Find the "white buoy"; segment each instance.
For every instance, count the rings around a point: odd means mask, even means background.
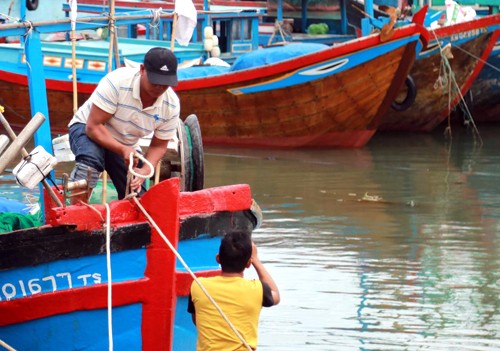
[[[214,48],[215,46],[219,46],[219,39],[217,35],[213,35],[212,39],[213,43]]]
[[[221,51],[219,46],[214,46],[211,51],[211,55],[212,57],[216,57],[217,58],[221,56]]]
[[[213,44],[213,40],[211,39],[204,39],[204,50],[207,51],[212,51],[213,47],[214,47]]]
[[[207,39],[211,39],[213,36],[213,28],[210,26],[208,26],[204,28],[204,38]]]

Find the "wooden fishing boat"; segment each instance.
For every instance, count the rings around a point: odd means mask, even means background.
[[[55,207],[47,197],[46,226],[0,234],[0,339],[17,350],[72,349],[103,349],[108,341],[107,310],[112,307],[114,344],[117,349],[132,349],[192,350],[196,340],[196,332],[186,315],[187,297],[192,278],[178,262],[157,229],[151,225],[136,205],[131,200],[111,201],[108,214],[104,205]],[[140,203],[197,276],[217,275],[219,270],[213,258],[221,236],[232,230],[243,230],[251,233],[257,224],[258,217],[253,214],[250,188],[245,184],[208,189],[190,193],[179,192],[179,178],[172,178],[153,187],[140,199]],[[110,221],[111,256],[112,272],[106,267],[104,218]],[[112,301],[107,299],[107,283],[112,281]]]
[[[258,37],[247,31],[233,36],[226,29],[232,26],[257,30],[257,25],[260,14],[259,10],[244,10],[219,6],[213,10],[198,14],[198,31],[194,31],[193,40],[186,46],[171,43],[172,14],[161,16],[155,16],[155,23],[148,23],[149,19],[143,20],[127,20],[127,18],[150,14],[153,18],[153,11],[160,11],[162,2],[148,2],[150,7],[146,11],[143,2],[117,2],[116,13],[121,19],[116,22],[121,34],[116,52],[122,66],[126,60],[141,62],[146,52],[154,46],[167,46],[174,51],[178,59],[180,66],[203,62],[208,56],[214,56],[206,50],[202,39],[198,33],[209,23],[213,26],[214,32],[219,38],[220,58],[227,62],[233,61],[237,56],[258,49]],[[41,49],[43,53],[43,67],[46,80],[47,96],[50,113],[45,114],[51,119],[52,132],[60,134],[66,133],[67,125],[73,113],[74,103],[70,96],[74,94],[73,81],[73,74],[77,81],[77,101],[82,102],[88,98],[101,78],[111,69],[117,68],[115,59],[109,68],[109,40],[96,39],[95,28],[78,23],[78,32],[83,31],[91,39],[77,41],[73,48],[73,43],[69,41],[41,41]],[[13,128],[20,130],[32,116],[31,107],[24,102],[28,100],[28,86],[27,71],[31,65],[27,64],[24,43],[0,43],[0,54],[2,58],[2,64],[0,68],[0,102],[6,109],[5,114]],[[78,8],[83,17],[105,15],[109,12],[108,1],[105,7],[101,0],[99,4],[79,2]],[[143,39],[133,38],[136,26],[144,22],[147,28],[154,28],[156,33],[148,29]],[[70,11],[69,4],[62,4],[61,16]],[[58,26],[59,33],[63,33],[70,27],[66,24]],[[76,71],[74,75],[72,70],[73,52],[75,50]]]
[[[160,182],[149,189],[144,195],[97,205],[86,204],[68,205],[69,182],[63,181],[62,192],[47,185],[44,178],[42,202],[44,225],[0,234],[0,345],[9,350],[73,350],[78,349],[97,350],[108,349],[139,350],[194,350],[196,341],[196,330],[187,311],[187,302],[190,284],[198,276],[210,276],[220,273],[214,257],[222,236],[229,231],[240,230],[250,234],[260,223],[261,215],[251,195],[250,187],[244,184],[224,186],[189,192],[181,191],[183,173],[190,171],[183,163],[200,166],[200,149],[183,152],[188,137],[183,134],[178,152],[181,175]],[[52,149],[45,146],[50,139],[50,122],[38,112],[16,137],[1,113],[2,124],[13,140],[1,158],[1,172],[13,159],[14,153],[22,148],[34,133],[36,144],[46,150]],[[29,101],[32,106],[47,111],[45,94],[35,94],[44,81],[39,36],[26,36],[26,53],[33,65],[29,73]],[[0,27],[0,32],[20,34],[29,28],[15,27]],[[178,132],[189,131],[191,144],[201,144],[200,135],[192,135],[189,128],[179,128]],[[36,164],[38,151],[26,159]],[[28,175],[20,178],[31,180]]]
[[[73,106],[72,51],[72,43],[67,41],[61,42],[41,42],[41,49],[43,53],[43,68],[46,79],[47,95],[52,132],[62,134],[67,132],[67,125],[73,114]],[[6,109],[5,114],[12,127],[18,130],[22,129],[30,119],[32,114],[30,105],[25,102],[29,100],[28,80],[26,72],[28,66],[23,44],[17,43],[5,43],[0,45],[0,54],[2,58],[2,64],[0,68],[0,102]],[[88,99],[99,81],[110,70],[108,56],[110,42],[106,40],[82,40],[77,42],[75,47],[77,64],[76,74],[78,83],[77,88],[77,99],[81,104]],[[141,39],[120,38],[118,54],[122,61],[126,59],[141,62],[146,52],[156,46],[170,45],[170,42]],[[199,60],[205,53],[202,44],[194,43],[186,47],[176,44],[174,48],[179,64],[193,60]]]
[[[468,21],[435,28],[426,27],[426,35],[429,39],[429,46],[418,53],[415,63],[411,70],[409,78],[392,107],[384,116],[379,127],[379,131],[403,131],[430,132],[447,118],[470,88],[483,67],[500,35],[500,14],[486,16]],[[435,11],[430,15],[436,17]]]
[[[253,52],[240,57],[229,72],[222,74],[181,80],[176,90],[180,97],[184,112],[197,111],[206,144],[257,147],[297,148],[302,147],[363,147],[376,132],[381,117],[385,114],[403,83],[413,62],[416,44],[419,38],[418,27],[412,25],[396,30],[391,41],[382,42],[378,34],[300,55],[293,51],[304,48],[306,44],[292,44],[283,47],[269,48]],[[246,57],[258,65],[240,71],[234,69]],[[266,64],[261,63],[286,52],[291,52],[290,58],[283,61]],[[264,58],[257,57],[267,53]]]
[[[360,147],[366,144],[377,129],[381,118],[386,112],[404,81],[412,64],[420,34],[418,25],[412,24],[395,30],[391,39],[384,41],[376,34],[300,55],[295,51],[292,56],[280,61],[239,70],[232,66],[231,71],[211,76],[182,79],[176,89],[181,101],[183,114],[188,115],[194,113],[198,116],[206,144],[264,147],[294,148],[299,147]],[[44,67],[45,72],[50,120],[55,131],[64,127],[72,114],[71,95],[73,91],[67,72],[61,74],[61,67]],[[18,51],[16,71],[2,68],[0,89],[5,103],[25,101],[26,86],[25,67],[21,60],[22,54]],[[87,81],[85,74],[78,77],[78,101],[85,101],[98,82],[97,75]],[[286,48],[270,48],[263,50],[255,50],[245,55],[252,55],[261,51],[267,55],[266,62],[274,61]],[[27,107],[22,111],[17,107],[6,112],[11,123],[18,115],[30,117]]]

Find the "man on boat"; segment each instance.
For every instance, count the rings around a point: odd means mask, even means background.
[[[70,177],[71,181],[86,179],[89,173],[89,187],[93,189],[96,185],[101,172],[107,171],[117,191],[119,200],[124,198],[126,193],[128,167],[131,153],[135,155],[140,152],[139,139],[153,133],[145,158],[155,167],[166,151],[168,141],[174,137],[179,120],[180,110],[179,98],[171,87],[177,86],[177,60],[173,52],[165,48],[155,47],[148,51],[140,68],[121,67],[107,74],[101,81],[91,96],[77,111],[68,125],[71,149],[75,156],[75,165]],[[134,177],[130,182],[130,190],[139,193],[145,191],[143,177]],[[141,167],[134,156],[134,171],[140,175],[146,175],[151,172],[148,166]],[[82,199],[73,198],[73,202],[89,198]]]

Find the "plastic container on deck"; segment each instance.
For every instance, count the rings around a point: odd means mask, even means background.
[[[29,155],[30,156],[24,158],[19,164],[14,167],[13,172],[19,184],[27,188],[32,189],[40,183],[45,177],[48,174],[53,170],[53,168],[57,163],[57,159],[49,153],[41,146],[37,146]]]

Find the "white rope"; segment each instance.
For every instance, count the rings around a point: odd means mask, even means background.
[[[139,158],[142,161],[150,168],[150,173],[146,175],[142,175],[138,173],[133,170],[133,160],[134,154],[132,151],[129,156],[129,172],[133,175],[140,178],[149,178],[153,176],[154,172],[154,168],[152,164],[142,155],[138,153],[135,154],[135,157]]]
[[[149,221],[157,231],[161,237],[178,259],[186,270],[190,275],[217,310],[222,317],[247,349],[248,351],[252,351],[252,349],[243,337],[238,331],[216,302],[197,278],[178,252],[174,247],[155,222],[135,196],[134,195],[133,199],[137,205]]]
[[[101,222],[105,223],[104,222],[104,219],[101,213],[95,208],[89,204],[81,200],[80,199],[79,204],[86,206],[90,209],[93,210],[96,214],[100,216]]]
[[[9,351],[15,351],[17,350],[13,348],[2,340],[0,338],[0,346],[1,346],[8,350]]]
[[[135,154],[131,151],[129,158],[129,171],[127,175],[126,189],[125,193],[125,197],[127,198],[131,195],[138,195],[135,193],[130,193],[129,195],[130,186],[130,182],[132,178],[132,175],[141,178],[145,179],[149,178],[153,176],[155,170],[152,164],[144,157],[140,154],[139,153]],[[142,175],[138,173],[133,170],[133,156],[137,157],[145,163],[150,169],[150,173],[146,175]]]
[[[105,204],[106,210],[106,222],[105,226],[106,230],[106,249],[107,271],[108,280],[107,285],[107,298],[108,306],[107,310],[108,314],[108,330],[109,350],[112,351],[113,349],[113,341],[112,318],[112,280],[111,257],[111,243],[110,245],[111,237],[110,210],[109,205],[107,203]]]

